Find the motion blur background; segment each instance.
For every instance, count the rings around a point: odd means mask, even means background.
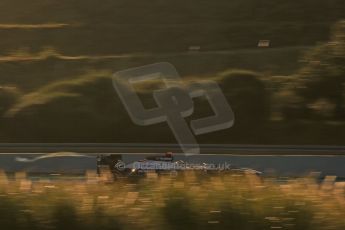
[[[5,148],[0,158],[0,229],[42,230],[129,229],[250,229],[345,230],[345,170],[344,166],[345,124],[345,0],[110,0],[0,0],[0,146]],[[174,65],[186,84],[204,79],[212,79],[218,82],[235,114],[235,125],[229,129],[195,137],[199,144],[221,147],[235,144],[245,149],[240,156],[208,154],[190,157],[178,155],[175,159],[193,163],[223,163],[230,160],[231,165],[259,170],[264,174],[247,173],[251,170],[206,172],[202,170],[175,172],[148,172],[140,177],[114,177],[110,171],[96,173],[96,156],[67,152],[43,154],[44,143],[84,143],[84,147],[93,150],[87,143],[93,143],[98,146],[114,143],[144,143],[172,144],[177,142],[168,126],[163,123],[148,127],[134,126],[112,86],[111,76],[114,72],[157,62],[168,62]],[[249,156],[246,148],[252,146],[279,145],[297,155],[271,156]],[[135,86],[147,108],[156,106],[151,91],[162,87],[162,82],[149,82]],[[213,113],[205,99],[196,99],[194,114],[186,120],[193,120]],[[304,153],[302,145],[312,145],[312,151],[318,152],[322,144],[333,155],[338,148],[339,156],[299,156]],[[143,159],[144,155],[126,155],[123,160],[127,163]],[[31,143],[38,152],[30,151],[18,143]],[[7,146],[18,146],[17,153],[6,152]]]
[[[163,61],[172,63],[187,82],[202,79],[213,79],[218,81],[236,116],[235,126],[229,129],[196,137],[199,143],[256,144],[311,144],[344,145],[345,128],[344,88],[345,74],[345,2],[341,0],[219,0],[215,1],[197,0],[155,0],[149,1],[127,0],[105,0],[101,1],[85,0],[53,0],[49,1],[1,0],[0,8],[0,142],[127,142],[176,143],[173,135],[166,124],[158,124],[149,129],[135,125],[131,122],[112,86],[111,73],[125,69]],[[162,86],[158,83],[137,86],[147,108],[155,106],[151,91]],[[195,111],[190,120],[213,113],[207,103],[201,99],[196,101]]]

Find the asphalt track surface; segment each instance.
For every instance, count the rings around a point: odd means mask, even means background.
[[[39,143],[22,143],[18,144],[6,143],[0,144],[0,169],[8,171],[18,171],[60,173],[82,173],[88,170],[96,170],[96,156],[99,154],[122,154],[124,162],[129,163],[143,159],[148,155],[170,152],[174,152],[174,160],[181,160],[191,163],[208,163],[221,164],[226,162],[238,167],[245,167],[254,169],[263,172],[267,175],[271,173],[281,176],[293,176],[306,175],[312,172],[319,172],[325,175],[335,175],[339,177],[345,178],[345,146],[327,146],[265,145],[200,145],[201,153],[192,155],[182,153],[178,145],[170,144],[130,144],[62,143],[57,144],[53,143],[47,143],[43,144]],[[18,157],[24,159],[30,159],[25,162],[18,161]],[[60,155],[51,157],[55,153],[63,153]],[[41,158],[36,161],[29,161],[35,158]],[[42,157],[46,155],[50,157]]]

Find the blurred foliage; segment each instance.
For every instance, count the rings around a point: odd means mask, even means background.
[[[216,1],[198,0],[153,0],[149,2],[134,0],[105,0],[101,2],[94,0],[55,0],[47,1],[37,0],[33,3],[23,0],[2,0],[1,7],[3,11],[0,17],[0,24],[9,24],[7,29],[0,29],[0,34],[3,39],[0,42],[0,53],[6,54],[21,47],[30,47],[31,51],[36,52],[46,46],[52,46],[62,53],[72,55],[80,55],[87,54],[92,55],[122,53],[153,52],[167,52],[186,51],[189,46],[196,45],[201,46],[201,50],[218,50],[255,47],[259,39],[271,39],[275,47],[313,45],[318,41],[327,39],[329,25],[342,18],[345,8],[343,0],[274,0],[220,0]],[[65,23],[61,28],[45,29],[40,28],[35,29],[15,27],[21,24],[39,24],[42,23]]]
[[[297,79],[303,87],[298,92],[303,98],[306,105],[314,103],[315,107],[315,110],[320,110],[324,108],[323,104],[320,105],[320,100],[323,99],[325,105],[334,105],[334,109],[330,108],[331,117],[343,120],[345,115],[345,64],[345,21],[339,21],[333,28],[330,41],[326,43],[319,45],[308,52],[303,61],[304,65],[297,74]],[[314,102],[319,102],[318,105]]]
[[[275,0],[239,0],[210,2],[205,0],[155,0],[148,3],[135,0],[99,1],[89,0],[66,2],[62,0],[28,2],[23,0],[5,0],[0,3],[4,13],[0,15],[0,75],[0,142],[176,142],[167,124],[156,124],[147,136],[148,128],[134,125],[130,120],[112,86],[110,76],[117,71],[163,61],[172,63],[186,82],[204,79],[212,79],[218,82],[235,113],[235,125],[228,130],[197,136],[199,143],[276,144],[343,144],[345,110],[344,105],[344,21],[339,21],[344,17],[345,5],[343,0]],[[205,99],[196,99],[195,113],[187,121],[213,114]],[[148,107],[156,105],[150,93],[157,85],[139,93],[144,103]],[[270,40],[270,47],[258,48],[258,40]],[[200,47],[199,51],[190,51],[193,46]],[[331,39],[327,40],[331,30]]]
[[[23,128],[7,130],[14,137],[28,136],[33,140],[41,138],[63,140],[106,140],[120,142],[132,138],[138,141],[145,140],[152,140],[170,142],[174,140],[166,124],[156,125],[157,130],[153,132],[152,136],[144,137],[145,127],[138,127],[131,122],[112,85],[109,71],[90,73],[86,76],[82,75],[78,78],[51,83],[31,93],[25,94],[11,107],[6,112],[8,128],[12,124]],[[220,73],[217,77],[209,78],[218,81],[225,95],[235,112],[236,120],[236,131],[240,131],[255,127],[260,123],[268,121],[270,110],[269,95],[265,88],[260,75],[249,71],[232,70]],[[145,105],[156,106],[152,96],[152,89],[158,86],[146,83],[139,92]],[[199,118],[213,113],[208,103],[205,99],[201,104],[196,105],[195,113]],[[160,137],[159,133],[167,134]],[[196,81],[192,77],[191,82]],[[193,115],[190,119],[196,119]]]
[[[268,120],[271,109],[270,108],[270,94],[268,90],[266,90],[264,82],[262,80],[263,76],[257,73],[249,71],[235,71],[226,71],[220,74],[220,78],[219,83],[229,103],[232,107],[235,112],[236,116],[236,125],[243,126],[243,125],[254,126],[258,123],[262,123]]]
[[[109,183],[107,177],[97,176],[92,172],[88,172],[88,176],[83,180],[59,179],[51,180],[31,180],[25,177],[8,180],[2,172],[0,190],[0,223],[3,229],[28,229],[32,230],[55,229],[73,230],[90,229],[140,229],[144,227],[148,229],[217,229],[256,230],[277,228],[297,230],[308,229],[316,230],[329,229],[342,230],[345,226],[344,218],[345,206],[344,182],[336,182],[334,177],[326,177],[320,184],[314,177],[291,178],[280,181],[276,177],[260,178],[252,174],[238,174],[234,173],[210,175],[202,174],[198,172],[190,171],[176,176],[158,176],[152,172],[142,179],[123,179]]]

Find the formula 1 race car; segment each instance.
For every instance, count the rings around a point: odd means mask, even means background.
[[[180,160],[174,161],[173,153],[169,152],[162,155],[154,155],[145,157],[144,159],[132,162],[126,164],[123,160],[121,154],[99,155],[97,158],[97,172],[100,176],[103,173],[110,173],[116,178],[122,177],[137,176],[143,176],[150,172],[154,172],[158,174],[177,174],[186,171],[196,171],[206,173],[232,172],[241,173],[249,173],[259,175],[261,175],[261,172],[248,168],[239,168],[227,163],[222,164],[204,163],[205,162],[197,163],[190,163]]]

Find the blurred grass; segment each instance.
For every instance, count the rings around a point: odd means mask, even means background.
[[[46,46],[53,46],[62,53],[69,55],[87,54],[91,55],[142,52],[159,52],[186,51],[187,47],[194,45],[202,46],[202,50],[214,50],[237,49],[255,47],[259,39],[270,39],[275,47],[315,45],[315,42],[327,40],[329,26],[344,16],[344,5],[342,0],[294,0],[290,1],[280,0],[219,0],[215,2],[203,0],[191,0],[187,2],[182,0],[153,0],[148,3],[135,0],[105,0],[101,2],[93,0],[76,0],[72,2],[65,0],[37,1],[28,3],[24,0],[3,0],[0,5],[3,12],[0,16],[0,25],[3,25],[0,34],[3,39],[0,42],[0,53],[5,54],[21,47],[28,47],[35,52]],[[43,25],[48,24],[63,24],[67,26],[55,28],[43,28],[39,26],[29,29],[31,24]],[[18,24],[13,28],[8,26]]]
[[[8,180],[5,174],[1,173],[0,198],[0,223],[1,229],[110,229],[228,229],[340,229],[344,229],[345,223],[343,217],[345,213],[345,182],[335,182],[334,177],[328,177],[321,183],[317,183],[315,178],[309,177],[291,179],[278,183],[276,178],[260,178],[255,175],[249,174],[203,175],[193,172],[189,172],[177,177],[161,176],[151,173],[139,180],[119,180],[112,183],[107,183],[107,177],[97,177],[92,173],[88,173],[87,181],[77,181],[57,180],[53,182],[48,180],[29,181],[24,174],[17,174],[15,180]]]

